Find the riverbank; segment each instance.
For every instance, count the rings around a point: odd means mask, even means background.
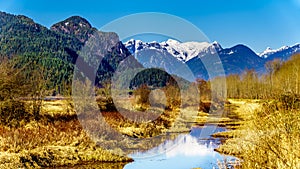
[[[161,133],[166,133],[165,131],[176,118],[176,111],[167,111],[152,124],[150,123],[139,123],[133,123],[123,117],[115,111],[104,111],[100,114],[96,114],[92,112],[83,115],[75,113],[73,103],[68,99],[52,99],[48,100],[43,100],[40,112],[36,119],[29,113],[29,120],[25,120],[20,123],[16,120],[18,127],[9,126],[9,123],[0,125],[0,168],[21,168],[70,167],[83,166],[93,164],[92,166],[103,166],[107,168],[109,166],[118,166],[119,168],[134,160],[125,155],[137,150],[144,151],[155,147],[167,139],[174,139],[179,130],[167,135]],[[125,111],[121,111],[125,117],[131,117],[134,119],[135,112]],[[151,118],[149,114],[142,112],[137,115],[144,118]],[[155,137],[155,143],[145,139],[159,134],[160,136]],[[141,141],[133,144],[131,138],[141,138]],[[113,135],[114,130],[118,131],[120,136]],[[26,106],[28,99],[21,102]],[[186,129],[179,132],[189,132]],[[106,126],[105,122],[110,124]]]
[[[212,111],[208,112],[198,111],[198,109],[192,108],[185,108],[183,109],[181,114],[183,114],[181,118],[178,120],[184,123],[198,126],[211,125],[216,125],[220,127],[225,127],[228,129],[237,129],[241,125],[248,119],[249,119],[251,115],[249,111],[251,112],[255,110],[259,107],[260,103],[260,100],[238,99],[228,99],[226,103],[225,104],[223,109],[218,110],[218,112]]]
[[[111,151],[105,150],[96,144],[83,129],[74,112],[67,100],[56,100],[54,101],[47,101],[43,102],[43,107],[38,120],[32,120],[26,124],[22,124],[17,127],[12,127],[5,125],[0,125],[0,168],[35,168],[73,166],[91,163],[121,163],[125,164],[133,161],[132,159],[121,155]]]
[[[221,145],[213,150],[221,154],[239,157],[238,151],[237,147],[227,146],[227,142],[239,136],[243,132],[244,132],[243,128],[244,124],[248,122],[252,117],[254,112],[261,108],[262,100],[236,99],[228,99],[224,106],[223,112],[217,112],[211,111],[210,113],[206,113],[202,111],[198,112],[186,111],[185,113],[185,117],[186,122],[190,123],[195,126],[203,126],[212,125],[226,128],[226,130],[221,132],[217,132],[211,135],[212,137],[221,141]],[[238,159],[232,161],[222,160],[216,162],[219,168],[227,168],[229,167],[240,168],[242,162]]]
[[[100,126],[95,117],[86,119],[86,124],[93,126],[93,130],[99,133],[103,132],[99,139],[91,138],[82,127],[82,123],[78,121],[77,116],[68,100],[52,100],[43,102],[43,109],[41,112],[41,119],[38,121],[33,121],[19,128],[13,128],[5,126],[0,127],[1,150],[0,151],[0,167],[9,168],[18,168],[23,167],[30,168],[43,167],[76,166],[91,163],[95,164],[110,163],[119,164],[123,166],[127,163],[132,161],[132,159],[124,156],[120,149],[110,150],[106,150],[110,147],[118,147],[129,152],[136,149],[143,151],[148,150],[162,143],[166,139],[164,135],[157,137],[155,144],[147,142],[147,139],[133,145],[124,137],[121,141],[101,139],[106,136],[109,129]],[[234,137],[239,130],[239,126],[249,117],[245,110],[256,109],[260,101],[246,100],[230,100],[225,106],[224,111],[221,115],[212,113],[199,112],[196,107],[189,107],[182,109],[175,125],[167,130],[167,133],[172,134],[174,140],[179,133],[189,133],[191,126],[217,125],[220,127],[226,127],[229,131],[215,134],[212,136],[226,139]],[[148,129],[149,134],[142,135],[148,126],[136,125],[132,125],[124,119],[120,121],[121,117],[117,118],[118,116],[112,112],[103,112],[103,116],[110,125],[122,133],[132,137],[151,137],[152,131]],[[162,126],[156,133],[158,134],[162,133],[164,129]],[[175,115],[168,117],[174,122]],[[216,150],[222,153],[227,153],[225,149],[222,151]],[[160,123],[165,125],[164,121]]]
[[[244,130],[244,125],[252,118],[254,113],[260,109],[261,109],[262,104],[262,100],[238,99],[228,99],[229,105],[231,106],[229,114],[231,117],[230,113],[234,115],[235,119],[234,123],[230,122],[228,123],[230,124],[226,124],[229,130],[223,132],[215,133],[211,137],[226,139],[225,140],[224,144],[220,145],[220,147],[214,150],[222,154],[234,156],[238,156],[238,151],[241,151],[231,146],[227,146],[227,142],[231,142],[235,139],[233,138],[239,137],[242,133],[246,132]]]
[[[241,161],[242,168],[281,168],[298,169],[300,166],[300,160],[299,156],[300,152],[298,148],[300,145],[300,125],[298,122],[300,118],[300,101],[298,96],[291,94],[283,94],[276,99],[261,101],[250,100],[246,101],[238,101],[240,105],[237,110],[243,119],[242,124],[235,130],[223,133],[216,133],[215,136],[227,138],[226,142],[216,149],[217,152],[238,157]]]

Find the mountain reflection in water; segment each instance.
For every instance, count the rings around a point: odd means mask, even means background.
[[[135,161],[126,165],[124,169],[163,169],[167,168],[178,169],[187,169],[199,167],[203,169],[208,169],[217,168],[217,160],[222,161],[226,158],[229,160],[234,158],[232,157],[225,156],[213,151],[220,145],[221,141],[217,139],[210,137],[203,138],[203,134],[204,130],[212,126],[207,126],[205,127],[194,127],[189,134],[182,134],[178,136],[175,140],[167,140],[162,144],[148,151],[144,152],[138,152],[130,155]],[[226,129],[221,127],[217,127],[214,131],[215,132],[225,131]]]

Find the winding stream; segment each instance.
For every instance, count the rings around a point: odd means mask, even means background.
[[[199,167],[203,169],[210,169],[217,168],[217,161],[224,161],[225,157],[228,160],[232,160],[235,158],[219,154],[213,150],[221,144],[221,139],[215,139],[209,136],[204,136],[205,130],[206,130],[213,126],[207,126],[205,127],[193,127],[190,133],[186,134],[182,134],[178,136],[175,140],[167,140],[162,144],[148,151],[144,152],[138,152],[130,155],[128,155],[134,159],[134,162],[130,163],[125,166],[125,169],[163,169],[167,168],[178,169],[188,169],[195,168]],[[214,131],[214,133],[224,131],[227,129],[222,127],[217,127]]]
[[[221,144],[221,140],[213,138],[210,136],[212,133],[206,131],[213,131],[213,133],[221,132],[227,129],[223,127],[206,126],[204,127],[193,127],[190,133],[180,135],[173,140],[167,140],[163,143],[156,147],[149,150],[145,152],[138,152],[128,155],[134,159],[134,162],[126,164],[118,163],[97,163],[86,165],[82,165],[71,167],[73,169],[89,168],[106,169],[170,169],[190,169],[194,168],[209,169],[218,169],[217,162],[218,160],[222,162],[226,159],[228,161],[236,159],[233,157],[222,155],[213,150]]]

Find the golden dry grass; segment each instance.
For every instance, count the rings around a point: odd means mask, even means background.
[[[71,105],[65,100],[60,100],[58,101],[50,101],[44,102],[40,120],[38,121],[33,121],[19,128],[13,128],[2,125],[0,125],[0,168],[18,168],[22,167],[31,168],[47,167],[68,166],[72,166],[84,163],[95,162],[128,162],[132,160],[129,158],[113,154],[113,153],[103,149],[96,144],[83,129],[79,121],[77,120],[75,112],[69,107]]]
[[[298,147],[300,146],[300,126],[298,122],[300,119],[300,113],[299,109],[282,107],[282,103],[270,102],[271,101],[266,102],[248,101],[241,104],[241,101],[237,101],[242,105],[238,109],[245,120],[239,128],[233,133],[223,133],[227,137],[233,137],[226,141],[226,143],[220,146],[217,151],[227,154],[236,156],[242,159],[242,168],[283,168],[296,169],[300,168],[300,152]],[[218,134],[222,136],[222,133]]]
[[[160,144],[165,138],[164,132],[174,132],[171,137],[173,137],[180,132],[188,132],[192,124],[202,125],[207,123],[222,125],[228,127],[233,127],[238,126],[242,115],[237,113],[242,109],[247,109],[243,105],[246,101],[234,101],[234,111],[222,116],[200,112],[196,106],[188,106],[179,110],[164,110],[158,114],[147,111],[135,111],[134,108],[127,107],[132,100],[130,98],[125,101],[120,103],[120,113],[115,111],[102,111],[101,114],[92,112],[84,114],[79,114],[80,120],[79,122],[71,101],[67,100],[43,101],[40,121],[33,121],[19,128],[11,128],[0,125],[0,167],[15,166],[9,168],[20,167],[44,167],[73,166],[79,164],[84,164],[90,162],[121,162],[132,160],[121,155],[125,149],[129,150],[127,153],[135,149],[146,150]],[[146,139],[137,144],[133,144],[125,137],[117,137],[112,136],[113,130],[130,137],[147,138],[157,136],[155,144],[147,141]],[[108,125],[101,124],[101,120],[106,122]],[[114,152],[119,155],[113,155],[110,151]],[[104,150],[100,147],[111,150],[111,151]],[[215,135],[219,137],[224,135]],[[225,133],[225,137],[229,135]]]

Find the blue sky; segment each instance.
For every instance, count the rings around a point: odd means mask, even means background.
[[[37,22],[48,27],[57,22],[63,20],[72,15],[79,15],[90,21],[95,28],[100,28],[104,25],[118,18],[131,14],[143,12],[161,12],[175,15],[187,20],[195,25],[204,32],[211,41],[217,41],[224,47],[230,47],[234,45],[242,43],[252,48],[259,53],[267,47],[278,48],[284,45],[292,45],[296,43],[300,43],[300,0],[207,0],[203,1],[199,0],[155,0],[147,1],[139,0],[123,1],[75,0],[71,1],[57,0],[0,0],[0,10],[10,13],[17,14],[22,14],[28,16]]]

